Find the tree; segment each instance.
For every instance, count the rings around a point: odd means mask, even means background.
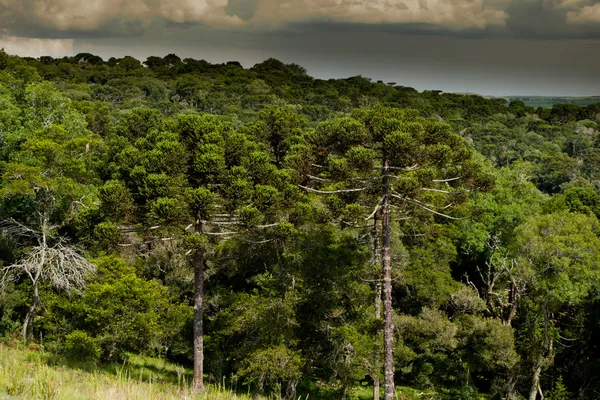
[[[172,240],[181,242],[185,248],[194,274],[193,304],[194,308],[194,369],[193,388],[198,391],[203,391],[205,280],[210,260],[215,248],[220,242],[249,231],[253,234],[260,234],[261,230],[277,227],[282,222],[286,204],[298,191],[286,174],[279,171],[271,162],[268,154],[258,150],[258,146],[246,137],[233,131],[232,125],[214,115],[180,115],[165,122],[165,131],[152,130],[145,133],[143,126],[136,134],[141,137],[131,146],[125,148],[116,158],[122,160],[118,168],[127,181],[131,191],[137,193],[138,216],[148,235],[145,242],[150,243],[156,240]],[[188,153],[188,157],[181,157],[181,153]]]
[[[563,212],[533,217],[518,228],[514,248],[520,273],[528,288],[528,318],[525,327],[528,337],[529,356],[533,369],[529,394],[529,400],[536,400],[538,393],[542,393],[540,382],[542,372],[552,365],[556,351],[555,340],[560,331],[556,325],[556,313],[565,305],[573,306],[582,303],[593,289],[600,281],[600,270],[598,266],[600,241],[596,233],[598,229],[598,220],[593,216]]]
[[[173,340],[171,336],[181,333],[184,322],[191,318],[191,307],[174,305],[168,289],[155,280],[147,281],[137,276],[133,267],[127,265],[124,260],[114,257],[104,257],[97,260],[97,277],[87,286],[84,294],[73,304],[66,305],[66,311],[73,314],[72,323],[74,327],[90,334],[104,349],[104,359],[112,361],[122,358],[125,351],[145,352],[159,349],[164,344]]]
[[[378,216],[382,222],[382,260],[384,331],[384,394],[386,400],[394,398],[394,383],[392,283],[392,258],[391,254],[392,234],[392,206],[402,218],[423,217],[423,211],[428,218],[434,216],[453,219],[446,211],[464,199],[464,191],[461,186],[477,187],[476,179],[478,169],[465,142],[446,125],[421,118],[415,110],[401,110],[379,107],[355,113],[358,119],[343,119],[321,125],[311,140],[316,162],[310,169],[318,171],[313,175],[307,174],[303,179],[315,182],[321,187],[300,186],[310,192],[331,196],[330,204],[339,204],[337,213],[344,223],[344,213],[354,204],[359,211],[368,209],[367,221]],[[360,227],[364,223],[354,215],[354,219],[346,222]]]
[[[94,271],[94,266],[86,260],[77,247],[69,244],[67,238],[60,231],[79,210],[90,206],[95,198],[88,185],[95,177],[97,157],[104,147],[100,138],[86,130],[83,117],[73,109],[70,101],[56,91],[51,84],[29,84],[24,92],[26,125],[30,130],[9,138],[9,148],[13,149],[8,155],[8,163],[3,165],[0,186],[0,212],[4,220],[0,227],[4,235],[14,240],[22,249],[16,252],[17,259],[3,268],[2,283],[6,283],[25,274],[32,284],[32,301],[23,323],[22,334],[24,341],[41,300],[39,293],[40,285],[48,283],[67,292],[84,287],[86,275]]]
[[[95,266],[80,254],[80,250],[76,247],[66,243],[64,238],[57,235],[55,231],[56,227],[50,225],[48,215],[39,214],[39,224],[35,230],[12,219],[3,222],[0,226],[0,230],[4,236],[17,240],[25,239],[37,242],[25,248],[24,253],[18,261],[4,267],[0,270],[2,274],[0,281],[4,287],[10,282],[25,274],[32,284],[32,302],[24,318],[21,335],[24,342],[27,338],[30,325],[41,302],[39,291],[41,284],[49,283],[56,288],[68,292],[83,288],[86,281],[86,277],[95,272]]]

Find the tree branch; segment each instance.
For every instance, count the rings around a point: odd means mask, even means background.
[[[420,207],[423,209],[436,215],[438,215],[448,219],[455,220],[464,220],[467,218],[459,218],[450,216],[446,214],[441,213],[430,208],[418,201],[407,197],[403,197],[392,193],[392,197],[397,198],[404,201],[407,201]]]
[[[433,182],[440,183],[450,182],[455,181],[462,179],[462,177],[457,177],[453,178],[438,180],[433,180]]]
[[[416,164],[411,167],[398,167],[388,166],[387,169],[392,170],[398,171],[409,172],[416,171],[418,168],[418,164]],[[384,167],[375,169],[376,171],[380,171],[386,168]]]
[[[366,190],[373,187],[373,185],[368,186],[366,187],[354,189],[345,189],[330,191],[326,191],[318,190],[307,187],[300,185],[299,186],[299,187],[305,190],[313,193],[324,194],[334,194],[345,193],[358,192]]]
[[[367,221],[375,217],[375,216],[379,210],[384,200],[384,198],[382,197],[376,206],[374,210],[366,219]]]

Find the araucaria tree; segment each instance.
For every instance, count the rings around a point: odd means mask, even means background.
[[[322,123],[308,140],[312,144],[313,158],[306,161],[303,187],[306,191],[328,196],[325,201],[332,213],[332,218],[347,226],[366,228],[366,221],[376,219],[382,222],[381,236],[384,328],[384,395],[386,400],[394,398],[394,335],[392,293],[392,240],[401,237],[402,222],[411,219],[432,218],[457,219],[448,213],[466,199],[468,191],[478,188],[479,167],[465,141],[446,124],[422,118],[417,111],[378,107],[373,109],[356,111],[352,118],[344,118]],[[392,230],[393,221],[399,221],[398,230]]]
[[[205,280],[215,247],[224,241],[248,232],[255,236],[262,230],[276,227],[285,220],[285,206],[299,190],[288,175],[278,169],[271,161],[270,155],[244,134],[235,132],[232,125],[219,116],[206,115],[183,115],[160,123],[144,137],[137,138],[133,144],[125,147],[115,160],[124,160],[118,167],[119,173],[126,178],[128,193],[137,193],[135,208],[146,230],[148,242],[164,240],[179,242],[185,250],[194,273],[193,305],[194,309],[193,334],[194,373],[192,385],[196,391],[203,391],[204,349],[204,316]]]

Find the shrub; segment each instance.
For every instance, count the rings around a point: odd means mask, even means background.
[[[99,361],[102,354],[102,350],[98,340],[90,336],[85,332],[76,330],[66,336],[65,339],[64,354],[70,359],[78,361],[89,361],[94,362]]]

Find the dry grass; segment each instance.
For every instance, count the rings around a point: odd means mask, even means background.
[[[204,394],[194,394],[189,387],[189,372],[176,365],[167,365],[165,369],[160,360],[138,358],[120,367],[96,369],[87,368],[75,368],[64,365],[51,366],[47,361],[47,355],[42,352],[16,348],[0,344],[0,399],[53,399],[70,400],[97,399],[107,400],[111,399],[144,400],[154,399],[235,400],[249,400],[250,396],[240,396],[218,387],[210,387]]]

